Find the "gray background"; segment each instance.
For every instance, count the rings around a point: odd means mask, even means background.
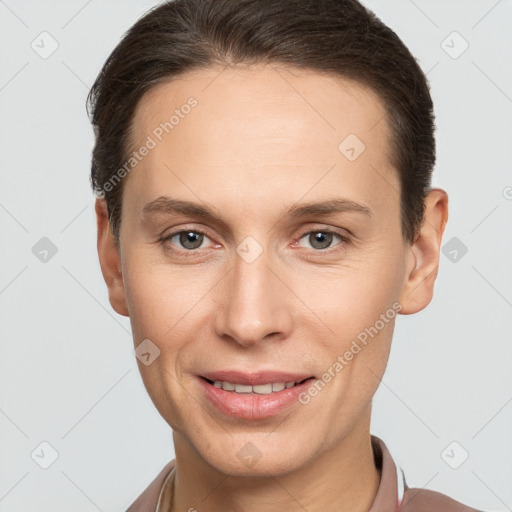
[[[0,512],[124,511],[173,456],[171,431],[148,398],[137,369],[128,319],[117,315],[111,308],[97,258],[93,195],[87,183],[93,136],[84,108],[86,94],[102,64],[125,30],[155,1],[129,0],[50,1],[0,0],[0,220],[2,244],[0,254]],[[511,244],[512,188],[512,2],[508,0],[389,0],[364,2],[398,33],[428,74],[437,115],[438,160],[433,183],[449,192],[450,212],[434,299],[427,309],[413,316],[398,316],[390,362],[374,401],[373,433],[381,437],[406,475],[408,485],[438,490],[474,507],[487,510],[512,510],[512,313]],[[52,463],[52,449],[59,457],[46,469],[40,467]],[[43,54],[59,44],[50,56]]]

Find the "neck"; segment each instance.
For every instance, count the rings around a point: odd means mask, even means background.
[[[180,510],[206,510],[214,512],[255,512],[259,511],[276,512],[284,510],[308,510],[308,512],[369,512],[380,484],[380,472],[375,465],[369,429],[371,404],[365,416],[350,432],[333,447],[304,462],[300,468],[284,475],[252,478],[227,475],[218,471],[204,460],[185,438],[175,431],[173,432],[176,456],[176,463],[172,512]]]

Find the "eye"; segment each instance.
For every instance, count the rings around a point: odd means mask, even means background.
[[[193,229],[183,229],[174,232],[164,237],[160,240],[165,246],[171,252],[183,255],[191,255],[198,250],[206,248],[208,245],[206,241],[210,239],[207,233],[201,230]],[[343,234],[327,229],[321,229],[311,230],[303,233],[298,240],[306,239],[310,249],[314,252],[326,252],[338,246],[342,248],[350,243],[350,238]],[[338,243],[333,244],[338,238]]]
[[[174,246],[178,246],[181,250],[192,251],[196,249],[204,248],[203,243],[208,237],[206,233],[201,231],[195,230],[183,230],[172,233],[164,238],[163,237],[163,241],[169,241],[170,245]],[[175,243],[172,241],[176,239]]]
[[[317,250],[317,252],[332,248],[332,244],[337,238],[341,241],[335,245],[346,245],[350,241],[348,237],[334,231],[319,229],[316,230],[310,231],[302,234],[299,240],[305,238],[310,245],[310,248]]]

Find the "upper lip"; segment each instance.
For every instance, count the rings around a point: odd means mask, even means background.
[[[224,371],[207,372],[200,374],[200,376],[212,381],[223,381],[235,384],[254,385],[258,385],[270,383],[289,382],[298,382],[314,376],[310,374],[301,374],[278,371],[263,371],[250,373],[246,373],[234,370],[222,370]]]

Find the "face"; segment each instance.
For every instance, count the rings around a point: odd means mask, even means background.
[[[329,450],[368,422],[371,400],[387,363],[396,314],[422,309],[430,299],[409,293],[423,278],[417,271],[419,248],[412,247],[402,240],[398,174],[389,163],[389,134],[383,105],[371,90],[347,80],[294,69],[263,66],[235,70],[204,69],[154,87],[140,100],[133,119],[132,150],[146,153],[124,179],[120,253],[111,245],[102,245],[102,269],[118,267],[120,279],[108,278],[111,303],[118,313],[130,316],[136,347],[145,339],[151,364],[138,363],[145,386],[158,410],[170,426],[210,465],[227,474],[281,474],[298,468]],[[250,468],[244,461],[244,450],[260,459]],[[172,128],[165,124],[173,113]],[[302,384],[286,387],[306,378]]]

